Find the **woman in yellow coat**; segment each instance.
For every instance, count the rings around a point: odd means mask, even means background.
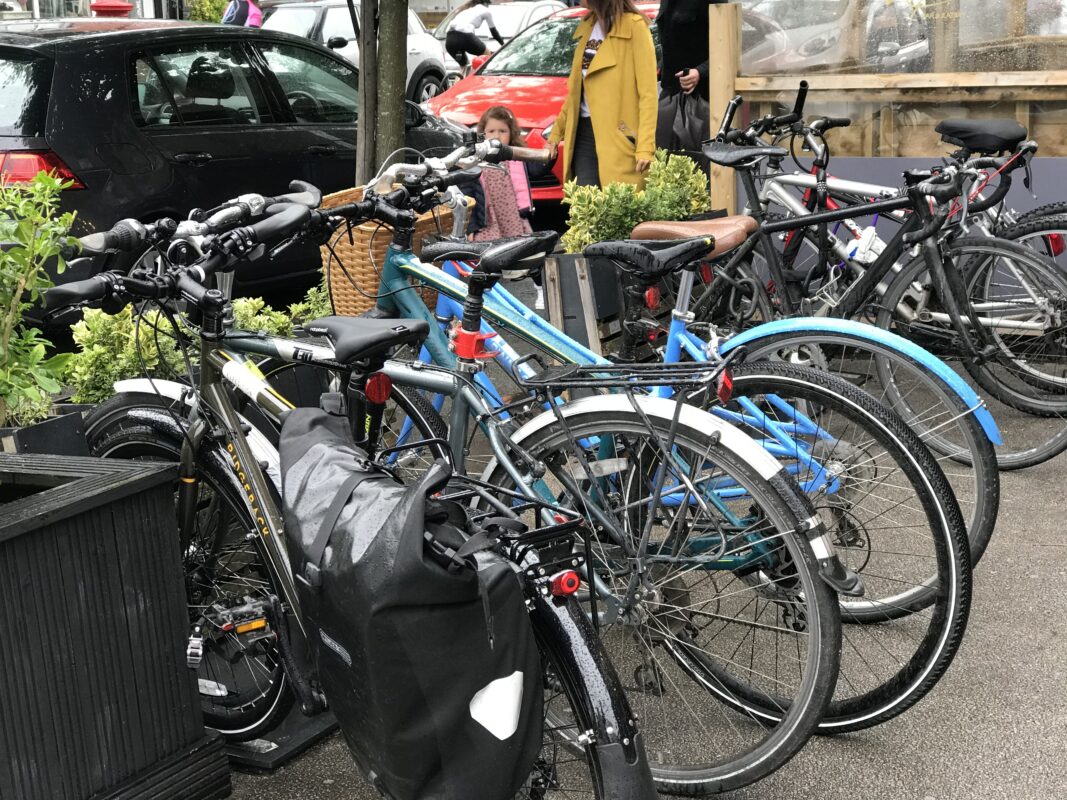
[[[577,45],[568,82],[568,93],[550,136],[549,145],[554,151],[561,142],[564,146],[564,179],[576,178],[581,185],[605,185],[616,181],[643,185],[644,175],[654,155],[658,104],[656,54],[647,19],[636,8],[631,0],[582,0],[591,11],[579,24],[574,35]]]

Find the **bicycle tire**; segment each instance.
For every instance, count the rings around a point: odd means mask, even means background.
[[[967,535],[960,509],[940,467],[918,437],[896,415],[864,391],[821,370],[769,362],[747,362],[732,371],[734,398],[723,407],[740,409],[738,397],[755,398],[778,423],[801,432],[809,419],[819,426],[802,440],[818,455],[820,466],[833,470],[835,480],[809,496],[821,513],[842,562],[865,579],[862,598],[842,598],[842,657],[837,688],[818,731],[827,733],[861,730],[892,719],[914,705],[931,690],[952,663],[966,629],[971,593],[971,568]],[[758,438],[769,438],[767,421],[747,412],[742,430]],[[818,468],[800,468],[798,478],[811,479]],[[892,632],[867,625],[894,621]],[[786,454],[777,456],[789,466],[802,463]],[[935,574],[928,574],[927,561],[935,562]],[[880,639],[892,639],[892,653]],[[907,507],[912,496],[916,507]]]
[[[906,354],[880,342],[840,332],[799,331],[770,335],[747,345],[749,360],[783,361],[819,367],[859,387],[898,415],[932,451],[946,476],[961,508],[968,533],[972,566],[977,564],[987,548],[996,525],[1000,498],[1000,480],[996,451],[981,425],[959,395],[939,378]]]
[[[1013,225],[1028,223],[1036,218],[1067,214],[1067,201],[1059,201],[1040,206],[1022,214],[1017,217]],[[995,234],[999,237],[1012,238],[1004,235],[1007,228],[1003,230],[998,228]]]
[[[769,457],[745,436],[693,408],[680,424],[674,446],[702,453],[752,493],[752,497],[773,520],[774,539],[784,541],[804,590],[805,611],[810,637],[804,655],[804,674],[785,714],[777,720],[722,681],[710,666],[718,661],[686,632],[686,639],[648,624],[646,639],[637,623],[638,648],[653,651],[652,637],[661,639],[675,669],[672,674],[690,681],[682,687],[668,674],[674,692],[688,705],[683,692],[695,691],[702,702],[709,694],[729,711],[771,727],[772,733],[744,753],[733,753],[714,764],[666,764],[663,753],[681,739],[682,722],[664,713],[657,718],[638,707],[650,763],[659,790],[678,794],[697,795],[725,791],[752,783],[779,768],[801,748],[817,725],[836,682],[841,615],[835,596],[817,575],[817,564],[807,539],[796,531],[803,529],[798,509],[811,509],[789,480],[770,481],[752,464],[766,464]],[[564,431],[548,411],[521,428],[514,437],[516,444],[547,465],[553,464],[572,441],[591,441],[596,436],[600,447],[608,436],[648,434],[646,423],[619,395],[587,398],[567,404],[561,409],[569,424]],[[664,436],[669,429],[674,402],[646,398],[642,405],[658,432]],[[645,619],[687,610],[656,596]],[[512,485],[503,468],[491,463],[484,478],[495,485]],[[706,758],[721,741],[705,735],[698,746],[685,748]],[[630,691],[631,703],[659,690],[644,683],[636,694]],[[662,583],[664,596],[670,590],[688,598],[691,587],[666,589],[674,577]],[[651,672],[665,674],[670,665],[653,657]],[[709,431],[726,427],[730,436],[709,437]],[[635,681],[646,681],[641,662],[634,672]],[[702,731],[713,723],[694,714]],[[619,653],[608,649],[617,669],[621,669]],[[611,641],[621,647],[629,633]],[[722,594],[719,602],[728,601],[736,592]],[[781,467],[772,463],[771,469],[782,478]],[[764,690],[745,686],[754,695]],[[612,626],[601,627],[603,638]]]
[[[1024,382],[1025,389],[1007,384],[1004,374],[993,372],[991,367],[978,367],[969,359],[954,359],[951,352],[943,355],[950,361],[956,360],[984,396],[1007,408],[994,408],[1001,420],[1008,419],[1013,423],[1004,435],[1004,442],[997,451],[997,465],[1004,470],[1019,469],[1037,465],[1067,450],[1067,386],[1059,393],[1044,392]],[[914,260],[901,268],[885,288],[880,306],[875,316],[875,324],[884,329],[903,333],[908,339],[923,335],[921,326],[902,321],[897,312],[898,306],[912,289],[913,284],[920,284],[927,273],[925,262]],[[1022,245],[990,244],[996,240],[972,239],[960,242],[964,247],[963,252],[986,253],[1009,252],[1012,260],[1023,264],[1031,255]],[[981,276],[973,272],[964,272],[963,279],[970,284]],[[1051,423],[1052,435],[1047,434],[1050,420],[1065,420]],[[1011,411],[1017,411],[1030,417],[1013,415]],[[1004,359],[1002,353],[989,361]],[[1044,277],[1052,278],[1046,269]],[[962,263],[957,256],[955,264]]]
[[[183,443],[129,416],[130,410],[149,408],[158,411],[169,404],[154,395],[122,394],[105,401],[87,417],[86,433],[90,451],[94,456],[178,462]],[[215,702],[203,690],[203,684],[198,684],[205,725],[220,731],[229,741],[244,741],[257,738],[283,718],[293,702],[293,695],[286,678],[280,656],[276,656],[269,687],[256,698],[234,711]],[[241,500],[231,497],[230,483],[199,463],[198,476],[202,485],[206,485],[216,497],[223,498],[230,508],[230,512],[239,522],[241,530],[254,531],[259,528],[248,515]],[[273,580],[268,570],[256,571],[268,595],[272,592]],[[194,592],[195,581],[190,578],[191,554],[183,554],[187,579],[187,591]],[[212,681],[219,686],[227,685],[216,679],[224,677],[202,667],[200,680]],[[198,597],[189,595],[190,609],[196,609]],[[244,571],[255,566],[250,563],[243,566]],[[264,650],[270,652],[270,643],[264,645]],[[190,621],[197,612],[190,610]]]

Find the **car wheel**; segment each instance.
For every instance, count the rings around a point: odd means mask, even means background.
[[[442,92],[444,88],[441,79],[433,75],[427,74],[422,77],[417,83],[413,95],[413,101],[419,104],[424,103]]]

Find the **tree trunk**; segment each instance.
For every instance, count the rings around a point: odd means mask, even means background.
[[[376,173],[376,126],[374,122],[378,115],[378,92],[377,85],[378,63],[377,57],[378,11],[378,0],[362,0],[359,29],[359,116],[357,129],[355,185],[362,186]],[[348,0],[350,9],[354,13],[353,0]]]
[[[407,81],[407,58],[408,0],[386,0],[379,5],[377,92],[378,96],[376,148],[375,152],[377,164],[381,165],[390,154],[404,146],[405,116],[404,104]]]

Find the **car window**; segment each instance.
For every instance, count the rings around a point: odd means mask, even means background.
[[[355,70],[323,54],[303,48],[280,43],[261,45],[262,52],[271,70],[281,85],[297,123],[316,124],[353,124],[358,114],[358,84]]]
[[[563,77],[569,74],[577,41],[572,37],[580,20],[575,17],[556,20],[549,20],[528,28],[502,47],[484,66],[481,74],[489,75],[502,74],[552,76]],[[657,64],[661,63],[661,47],[657,28],[653,23],[650,27],[656,52]]]
[[[135,121],[142,126],[175,126],[255,125],[273,121],[263,90],[239,45],[192,44],[168,49],[160,49],[138,55],[133,59],[134,113]]]
[[[288,8],[282,6],[277,8],[262,24],[263,29],[280,31],[308,38],[315,24],[318,12],[316,8]]]
[[[565,76],[569,74],[576,44],[573,36],[579,21],[576,17],[551,21],[528,29],[501,48],[484,67],[482,74],[500,74]]]
[[[534,8],[531,12],[526,25],[531,25],[549,16],[557,10],[557,8],[551,5],[542,5]]]
[[[0,53],[0,135],[43,136],[51,78],[51,65],[46,59],[19,54]]]
[[[357,35],[353,26],[350,13],[348,7],[333,7],[327,9],[325,14],[322,31],[322,39],[324,43],[337,36],[343,37],[350,42],[356,39]]]
[[[507,40],[515,36],[523,28],[527,26],[523,23],[529,10],[523,5],[517,6],[505,6],[497,8],[489,6],[498,31],[503,39]],[[491,36],[488,29],[484,27],[477,32],[482,38]]]

